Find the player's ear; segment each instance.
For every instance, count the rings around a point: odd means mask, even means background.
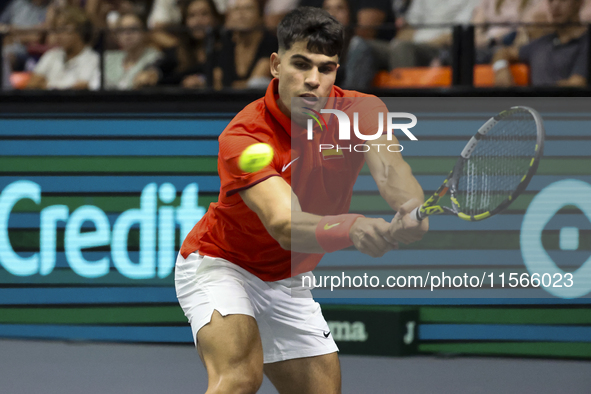
[[[271,73],[274,78],[278,78],[279,76],[280,62],[280,56],[275,52],[271,54],[270,61],[270,69]]]

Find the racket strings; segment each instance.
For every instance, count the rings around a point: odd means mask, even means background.
[[[459,179],[457,195],[456,197],[459,204],[459,210],[469,215],[477,215],[494,209],[504,202],[515,191],[530,168],[531,161],[535,154],[535,149],[537,141],[537,128],[535,120],[532,114],[525,110],[513,111],[503,118],[480,140],[469,158],[465,162]]]

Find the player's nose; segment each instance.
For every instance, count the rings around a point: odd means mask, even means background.
[[[318,87],[320,85],[319,78],[319,71],[317,67],[313,67],[306,73],[305,82],[309,87],[313,89]]]

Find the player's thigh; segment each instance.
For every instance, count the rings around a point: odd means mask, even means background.
[[[336,352],[319,356],[299,358],[267,364],[263,367],[265,373],[277,389],[280,394],[341,394],[341,375],[338,354]]]
[[[263,367],[263,355],[260,335],[252,305],[248,295],[244,288],[244,274],[230,262],[193,253],[186,258],[179,254],[176,264],[175,275],[175,286],[178,300],[191,325],[193,336],[201,358],[207,369],[210,385],[215,386],[223,382],[225,392],[238,392],[233,389],[238,386],[257,387],[250,391],[255,392],[262,381]]]
[[[217,380],[221,377],[234,376],[235,380],[241,377],[248,377],[254,380],[262,380],[263,364],[263,352],[258,327],[255,319],[249,315],[235,314],[223,316],[216,309],[211,316],[211,321],[200,329],[197,335],[197,342],[199,353],[207,370],[210,379]]]

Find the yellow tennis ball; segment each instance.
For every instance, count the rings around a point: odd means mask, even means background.
[[[259,171],[270,163],[274,154],[272,147],[268,144],[264,143],[257,143],[252,145],[251,145],[245,149],[239,158],[239,166],[242,171],[250,173]]]

